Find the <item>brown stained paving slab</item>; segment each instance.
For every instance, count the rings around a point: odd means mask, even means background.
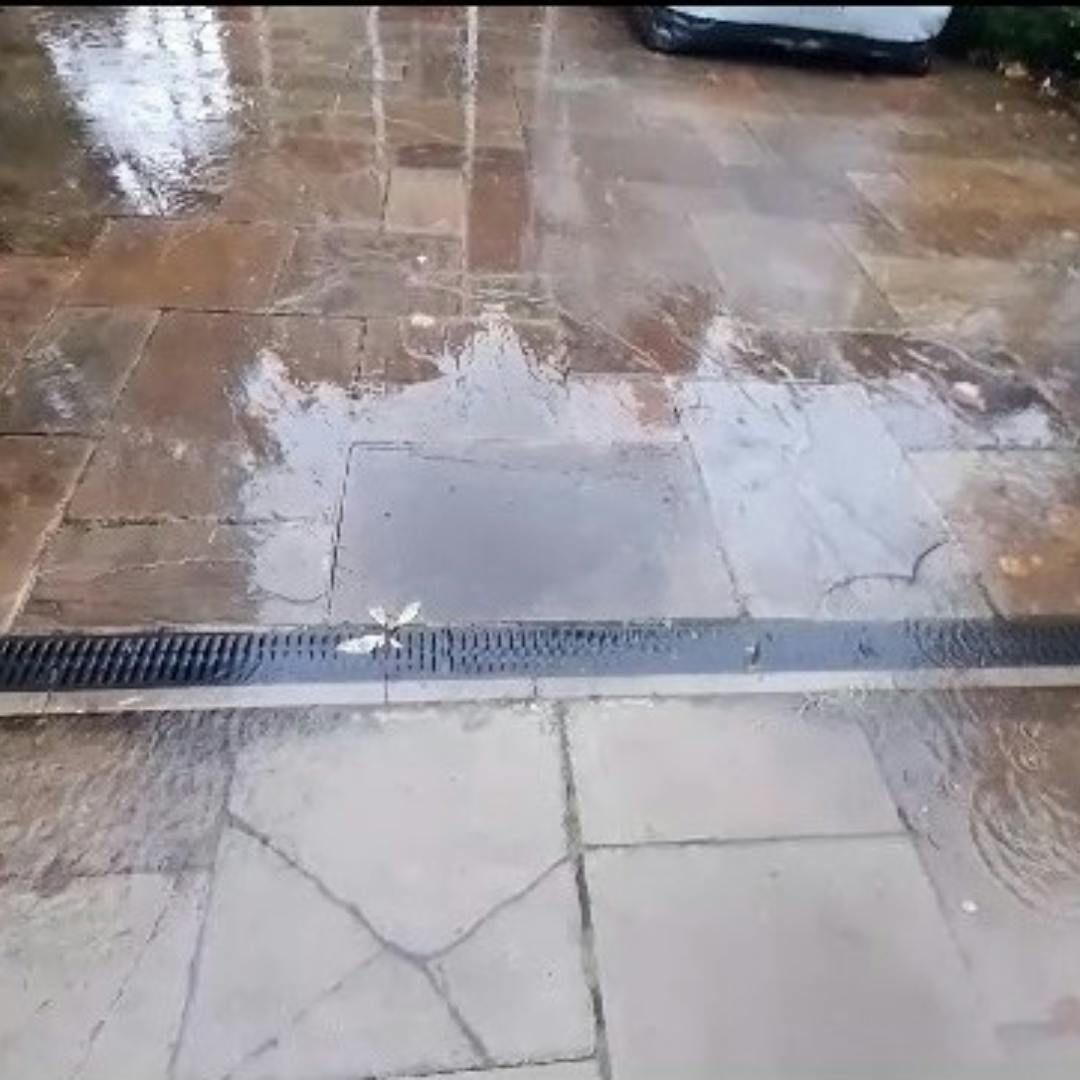
[[[458,169],[411,168],[399,166],[391,171],[386,207],[386,228],[391,232],[434,234],[461,237],[464,231],[466,202],[464,178]]]
[[[751,213],[695,217],[696,237],[712,262],[726,303],[732,314],[748,321],[784,328],[863,328],[895,326],[898,321],[895,312],[860,266],[823,225],[812,221],[790,221]]]
[[[528,266],[528,259],[532,220],[532,196],[524,155],[512,152],[487,155],[474,170],[467,203],[467,270],[477,273],[505,273],[536,268]]]
[[[177,312],[164,315],[127,389],[121,405],[70,507],[75,518],[173,517],[199,515],[248,519],[321,517],[331,513],[339,496],[347,445],[348,387],[359,364],[363,324],[354,320]]]
[[[538,273],[509,274],[471,274],[465,280],[465,315],[505,317],[512,319],[553,320],[557,317],[557,307],[554,297],[550,276]]]
[[[1076,614],[1080,607],[1080,455],[1072,452],[1015,450],[978,452],[948,451],[911,455],[912,463],[925,489],[930,492],[1001,612],[1007,616],[1023,615]]]
[[[101,449],[73,503],[77,521],[330,519],[340,497],[346,448],[355,441],[469,439],[662,442],[679,437],[682,379],[724,384],[862,385],[860,407],[903,451],[1069,447],[1080,430],[1080,382],[1073,374],[1080,339],[1078,126],[1053,99],[983,71],[943,63],[926,79],[740,57],[663,57],[640,47],[621,12],[578,9],[135,9],[114,12],[48,8],[0,14],[1,140],[14,151],[0,165],[0,248],[28,255],[0,255],[0,430],[100,432]],[[119,328],[128,312],[165,308],[161,339],[137,363]],[[922,568],[934,581],[953,572],[952,547]],[[38,255],[83,250],[106,219],[85,264]],[[818,462],[810,478],[828,489],[832,465]]]
[[[320,230],[301,230],[275,289],[274,308],[279,311],[317,314],[383,316],[419,313],[431,316],[454,314],[461,308],[461,242],[450,238],[379,234],[365,230],[340,228]]]
[[[60,258],[44,258],[0,255],[0,384],[10,374],[38,328],[58,301],[77,271],[78,265],[72,260]]]
[[[385,180],[372,164],[372,149],[367,143],[347,143],[325,138],[308,137],[283,140],[282,145],[259,151],[236,164],[222,198],[218,214],[225,219],[238,222],[287,222],[301,224],[338,223],[377,224],[381,218],[385,194]]]
[[[70,295],[72,302],[103,305],[225,309],[266,307],[276,275],[292,240],[291,229],[275,224],[230,224],[200,221],[169,221],[122,219],[112,221],[94,248]]]
[[[356,388],[351,430],[360,442],[422,442],[503,440],[506,446],[524,442],[604,444],[614,442],[667,442],[680,439],[672,394],[662,378],[644,375],[578,378],[567,375],[567,346],[557,324],[491,318],[480,320],[458,320],[418,326],[411,320],[370,320],[364,353],[364,380]]]
[[[6,628],[21,603],[23,591],[28,583],[37,557],[51,528],[59,521],[64,506],[91,451],[91,444],[83,439],[1,436],[0,441],[0,629]]]
[[[1075,690],[1002,690],[882,695],[874,709],[858,711],[884,775],[933,882],[950,929],[964,955],[1011,1072],[1043,1076],[1068,1075],[1080,1059],[1080,978],[1072,946],[1080,900],[1080,834],[1080,701]]]
[[[0,395],[0,432],[94,434],[101,430],[156,321],[157,313],[137,310],[68,308],[59,310],[40,331],[21,366]]]
[[[899,314],[905,327],[913,330],[950,333],[1021,349],[1026,340],[1046,341],[1074,339],[1080,335],[1080,285],[1068,271],[1034,268],[1004,260],[970,257],[923,257],[860,255],[860,261],[873,281]]]
[[[1004,350],[887,334],[836,334],[832,341],[840,365],[865,386],[875,410],[898,443],[907,450],[996,447],[1046,447],[1074,445],[1076,436],[1016,359]]]
[[[133,628],[164,625],[291,624],[319,621],[325,617],[333,544],[333,532],[329,524],[310,521],[251,525],[193,521],[152,524],[121,524],[110,526],[67,523],[53,540],[17,626],[25,630],[53,630],[63,627]]]

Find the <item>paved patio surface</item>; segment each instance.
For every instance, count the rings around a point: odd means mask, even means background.
[[[0,139],[7,150],[0,171],[0,627],[27,629],[184,624],[282,624],[363,618],[370,604],[421,600],[438,619],[734,614],[889,618],[909,615],[1076,614],[1080,208],[1076,122],[1051,101],[987,73],[943,65],[925,79],[744,61],[653,56],[634,41],[618,11],[575,9],[40,8],[0,12]]]
[[[1067,1077],[1080,1065],[1077,948],[1079,698],[1075,691],[987,691],[722,698],[70,716],[9,720],[0,727],[0,1072],[3,1076],[295,1080],[446,1075],[506,1080],[585,1080],[669,1077],[980,1076]]]

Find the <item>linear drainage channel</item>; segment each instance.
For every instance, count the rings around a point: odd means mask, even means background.
[[[1066,669],[1080,666],[1080,620],[1041,619],[874,622],[739,619],[735,620],[681,620],[661,623],[537,622],[480,626],[412,627],[399,632],[400,649],[380,646],[372,656],[341,651],[342,642],[374,629],[350,627],[204,632],[179,631],[0,636],[0,693],[164,689],[318,683],[391,685],[395,682],[495,679],[558,680],[840,673],[954,672],[999,669]]]

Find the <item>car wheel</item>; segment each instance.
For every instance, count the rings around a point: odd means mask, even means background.
[[[662,8],[654,7],[634,7],[633,11],[634,23],[641,41],[651,50],[663,53],[677,53],[685,50],[690,44],[687,34],[679,28]]]
[[[932,58],[932,50],[928,41],[911,45],[896,57],[893,66],[898,73],[914,76],[924,76],[930,71]]]

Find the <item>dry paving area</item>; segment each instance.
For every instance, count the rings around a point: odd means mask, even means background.
[[[1080,1066],[1080,893],[1080,695],[1075,691],[984,691],[745,697],[74,716],[6,720],[0,729],[0,1074],[6,1077],[207,1080],[320,1080],[447,1075],[478,1080],[654,1080],[658,1077],[1067,1077]]]
[[[0,626],[19,630],[204,624],[288,624],[365,619],[370,606],[420,600],[429,620],[764,615],[812,617],[1077,613],[1080,194],[1076,119],[1021,85],[944,63],[926,79],[761,61],[657,56],[641,48],[616,10],[541,8],[166,8],[4,9],[0,31]]]

